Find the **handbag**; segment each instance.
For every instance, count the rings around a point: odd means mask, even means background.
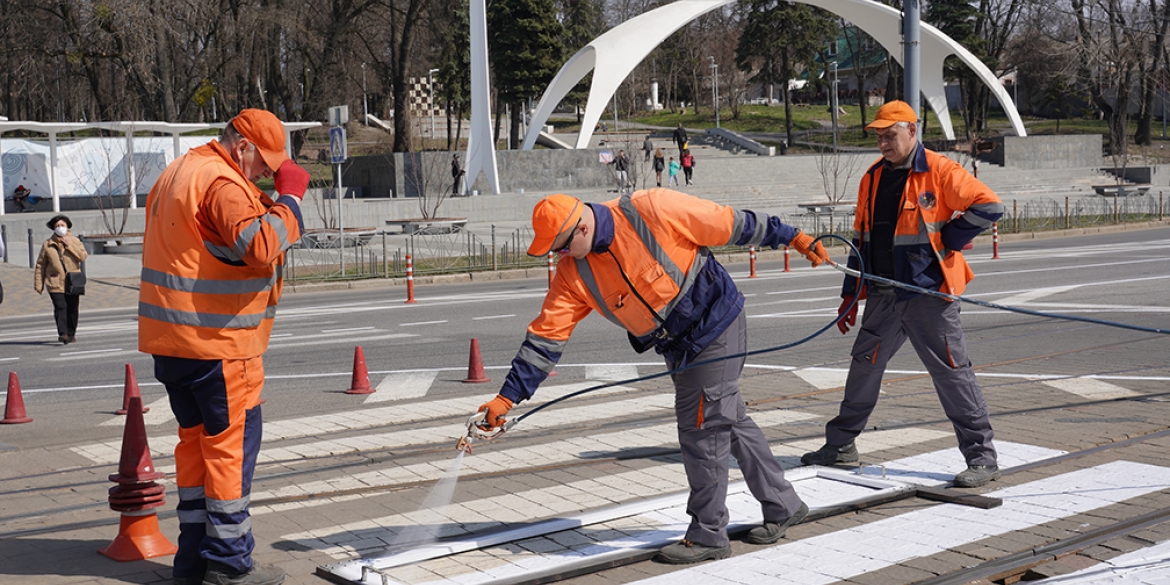
[[[68,272],[68,270],[65,275],[65,294],[79,296],[85,294],[86,278],[85,274],[79,271]],[[65,263],[61,250],[55,248],[60,258],[63,270],[66,270]]]

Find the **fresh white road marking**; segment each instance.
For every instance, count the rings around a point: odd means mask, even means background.
[[[425,325],[440,324],[447,323],[447,320],[437,320],[435,321],[414,322],[410,323],[400,323],[399,326],[402,327],[416,326]]]
[[[439,372],[433,371],[427,372],[417,372],[399,373],[387,375],[378,385],[375,392],[367,397],[364,404],[420,397],[426,395]]]
[[[484,320],[501,319],[515,317],[515,314],[505,314],[503,315],[496,315],[488,316],[474,317],[473,320]]]
[[[1076,572],[1037,581],[1038,585],[1130,585],[1168,583],[1167,575],[1170,575],[1170,540],[1112,558]]]
[[[0,361],[15,361],[21,359],[18,357],[11,357],[7,358],[0,358]]]
[[[1137,396],[1141,394],[1119,386],[1109,383],[1099,379],[1078,377],[1048,380],[1042,382],[1047,385],[1091,400],[1101,400]]]
[[[1000,299],[996,303],[1010,306],[1028,303],[1035,300],[1049,296],[1077,289],[1081,286],[1079,285],[1062,286],[1041,288],[1023,292]]]
[[[64,352],[58,355],[64,357],[68,356],[71,357],[95,354],[103,354],[124,351],[120,348],[109,348],[111,349],[92,350],[72,352]]]
[[[345,332],[354,331],[371,330],[376,329],[372,326],[367,326],[365,327],[344,328],[338,329],[325,329],[321,330],[322,333]]]
[[[931,555],[988,538],[1065,518],[1170,488],[1170,469],[1123,460],[1026,483],[986,494],[1004,500],[1003,506],[988,510],[981,510],[954,504],[945,504],[911,512],[848,529],[833,532],[636,582],[643,585],[674,585],[678,583],[702,583],[716,585],[740,585],[750,583],[786,583],[816,585],[833,583],[882,569],[910,559]]]

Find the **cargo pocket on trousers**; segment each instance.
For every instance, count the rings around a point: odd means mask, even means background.
[[[696,426],[704,429],[729,426],[741,418],[743,404],[739,397],[738,385],[734,382],[725,382],[703,389]]]
[[[871,365],[877,363],[878,353],[880,351],[881,337],[864,328],[859,328],[857,339],[854,344],[852,357],[856,360]]]
[[[947,333],[945,337],[947,357],[949,364],[952,369],[964,367],[970,365],[970,361],[966,351],[964,339],[960,331],[955,333]]]

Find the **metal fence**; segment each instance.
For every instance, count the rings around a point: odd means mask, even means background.
[[[412,256],[414,275],[472,272],[547,266],[547,258],[531,258],[525,253],[534,236],[529,226],[505,232],[492,227],[490,236],[481,237],[457,225],[449,227],[421,229],[406,238],[380,230],[345,230],[345,238],[340,238],[336,229],[311,231],[287,253],[285,276],[289,283],[354,279],[404,277],[406,272],[405,254]],[[1161,220],[1164,216],[1164,197],[1160,194],[1122,197],[1034,198],[1022,203],[1011,199],[1005,201],[1005,213],[998,223],[1000,234],[1076,228]],[[852,239],[854,218],[852,210],[830,213],[778,214],[782,221],[814,236],[831,233]],[[746,251],[746,247],[729,246],[717,248],[721,252]]]

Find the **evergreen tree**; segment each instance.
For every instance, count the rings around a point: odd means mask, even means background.
[[[494,0],[488,7],[487,16],[489,36],[489,51],[498,101],[511,105],[510,136],[510,148],[518,148],[520,140],[520,120],[526,108],[526,100],[543,92],[563,62],[563,43],[564,27],[556,17],[557,13],[553,0]]]
[[[557,0],[559,19],[564,27],[563,42],[566,58],[574,54],[602,33],[606,28],[600,0]],[[564,101],[574,106],[578,123],[581,123],[581,105],[587,99],[592,77],[590,72],[565,96]]]
[[[784,0],[748,0],[741,4],[745,12],[745,25],[736,48],[736,64],[744,72],[756,71],[749,81],[760,83],[775,83],[781,86],[785,105],[786,128],[788,145],[794,142],[789,81],[799,76],[799,69],[815,67],[815,61],[826,41],[835,38],[836,22],[828,13],[804,4],[791,4]]]
[[[461,136],[463,116],[470,102],[470,46],[469,4],[467,0],[444,0],[444,12],[451,14],[446,26],[441,32],[439,40],[442,47],[435,67],[440,70],[435,78],[439,88],[439,95],[446,105],[447,125],[447,150],[458,150]],[[454,129],[452,123],[453,119],[456,123]]]
[[[978,7],[966,0],[932,0],[923,15],[923,19],[938,28],[945,34],[962,45],[991,68],[995,69],[993,60],[987,57],[985,40],[977,33]],[[979,94],[983,87],[982,82],[958,57],[950,56],[944,63],[944,78],[959,80],[962,98],[962,110],[968,138],[985,127],[986,120],[981,107],[982,100]]]

